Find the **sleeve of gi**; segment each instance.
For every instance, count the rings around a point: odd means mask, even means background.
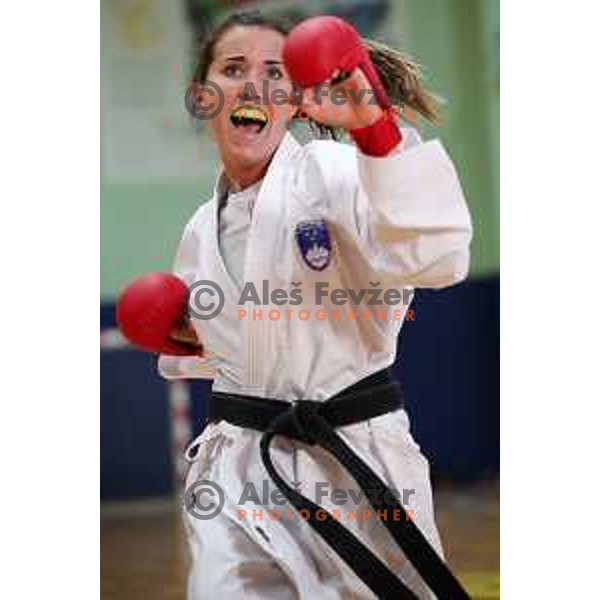
[[[318,142],[311,144],[312,167],[320,172],[317,178],[324,187],[327,197],[329,218],[344,230],[347,237],[354,240],[373,271],[373,275],[395,286],[422,288],[440,288],[457,283],[467,276],[469,264],[469,247],[472,231],[470,216],[454,165],[440,142],[435,140],[422,143],[415,130],[407,129],[403,131],[403,141],[399,151],[381,159],[364,155],[354,147],[332,142]]]
[[[208,365],[206,359],[193,356],[170,356],[161,354],[158,359],[158,373],[166,379],[194,378],[209,379],[214,378],[214,369]],[[188,224],[185,229],[176,254],[172,271],[189,285],[195,281],[197,269],[198,245],[198,237],[194,227],[196,219],[194,218]]]

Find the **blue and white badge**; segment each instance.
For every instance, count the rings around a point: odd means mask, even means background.
[[[311,269],[318,271],[322,271],[330,264],[332,252],[332,246],[331,239],[325,220],[318,220],[304,221],[297,224],[295,228],[295,235],[297,243],[304,261]]]

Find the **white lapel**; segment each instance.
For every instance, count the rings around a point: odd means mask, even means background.
[[[266,248],[273,242],[276,232],[276,228],[283,214],[286,199],[285,194],[286,189],[285,180],[290,173],[289,167],[300,151],[302,147],[291,134],[287,133],[275,154],[267,172],[259,193],[252,215],[252,223],[247,244],[246,260],[244,271],[244,281],[253,281],[257,276],[262,278],[269,277],[264,272],[265,264],[260,255],[271,253]]]
[[[286,205],[290,195],[294,162],[298,159],[302,146],[289,132],[282,141],[272,161],[260,190],[252,217],[252,226],[248,237],[244,270],[244,281],[254,283],[258,292],[262,295],[262,280],[273,280],[275,265],[284,261],[291,249],[280,247],[277,242],[282,238],[285,223]],[[267,313],[273,306],[258,306],[248,303],[246,307],[249,317],[254,309],[263,309],[263,320],[254,320],[248,317],[242,323],[244,335],[244,385],[247,393],[270,395],[268,372],[277,372],[277,360],[284,359],[287,354],[280,347],[282,342],[280,338],[281,324],[268,320]]]
[[[211,255],[214,250],[215,261],[215,265],[218,275],[218,281],[223,282],[224,291],[226,299],[230,299],[237,295],[239,297],[240,290],[228,271],[222,253],[219,238],[219,214],[222,198],[225,192],[226,178],[223,170],[221,166],[216,182],[213,193],[213,205],[208,226],[210,233],[210,237]]]

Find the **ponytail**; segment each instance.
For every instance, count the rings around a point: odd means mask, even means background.
[[[406,111],[407,107],[419,113],[425,120],[434,125],[439,125],[442,99],[421,85],[422,73],[418,64],[407,55],[382,43],[372,40],[363,38],[363,42],[367,48],[372,62],[377,71],[386,94],[391,104],[399,108],[400,115],[404,115],[406,120],[413,121],[408,116]],[[335,140],[340,140],[344,138],[346,132],[342,129],[325,125],[309,118],[308,122],[313,133],[320,138],[331,138]]]
[[[392,104],[398,105],[402,108],[407,106],[416,111],[432,124],[439,124],[441,99],[421,85],[421,79],[422,75],[419,66],[408,56],[379,42],[362,39],[368,50],[372,61],[377,70],[388,98]]]

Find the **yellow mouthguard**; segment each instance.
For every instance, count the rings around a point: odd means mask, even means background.
[[[263,122],[267,122],[267,116],[262,109],[251,107],[243,107],[238,108],[231,113],[231,116],[238,118],[247,118]]]

